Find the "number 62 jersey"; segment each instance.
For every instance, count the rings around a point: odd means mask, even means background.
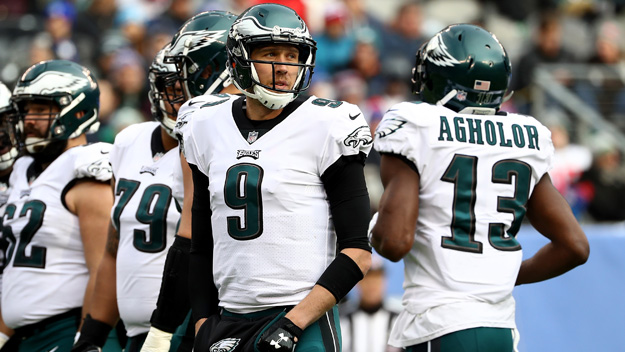
[[[7,266],[3,274],[2,315],[8,327],[15,328],[36,323],[46,318],[57,315],[82,306],[89,274],[85,259],[78,217],[69,211],[65,202],[65,195],[79,179],[90,179],[108,183],[111,176],[109,161],[110,143],[96,143],[71,148],[64,152],[38,175],[34,172],[37,168],[32,158],[22,157],[16,160],[11,174],[10,183],[13,188],[10,194],[3,217],[3,234],[9,241]]]
[[[404,102],[393,106],[385,115],[376,130],[374,148],[381,153],[390,153],[404,158],[420,175],[419,210],[414,245],[405,259],[404,302],[405,310],[400,316],[390,339],[391,345],[406,346],[423,342],[453,331],[480,326],[510,328],[515,327],[513,289],[522,259],[521,246],[515,238],[525,214],[525,206],[536,184],[550,169],[554,149],[552,144],[550,131],[533,117],[515,114],[499,115],[482,115],[460,114],[444,107],[421,103]]]

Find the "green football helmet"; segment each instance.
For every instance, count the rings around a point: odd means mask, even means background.
[[[295,11],[283,5],[268,3],[264,3],[250,7],[240,15],[232,26],[227,39],[228,69],[236,87],[246,95],[261,102],[266,107],[272,109],[281,109],[294,99],[310,86],[315,64],[316,48],[316,43],[312,38],[305,23]],[[294,85],[291,90],[278,89],[274,86],[261,84],[253,62],[275,64],[269,61],[251,60],[252,49],[259,46],[278,43],[295,45],[299,51],[299,63],[280,63],[285,65],[298,66],[299,72]],[[275,77],[275,66],[272,66],[274,71]]]
[[[99,123],[98,119],[99,107],[99,89],[96,79],[88,69],[76,63],[65,60],[51,60],[38,63],[30,67],[19,79],[13,93],[12,100],[16,105],[22,124],[27,114],[25,107],[27,102],[35,102],[56,105],[60,110],[57,114],[51,111],[40,114],[35,118],[31,112],[27,115],[29,119],[43,119],[49,121],[47,137],[27,137],[24,145],[30,154],[36,154],[42,152],[51,141],[65,141],[79,136],[85,133],[98,131]]]
[[[18,136],[21,131],[21,125],[17,123],[18,120],[14,104],[10,101],[11,97],[11,93],[4,83],[0,82],[0,172],[9,169],[13,164],[19,153],[19,138]]]
[[[433,104],[443,105],[457,112],[483,113],[487,114],[496,112],[504,101],[505,95],[509,85],[511,74],[511,66],[509,58],[503,46],[493,34],[477,26],[468,24],[456,24],[447,27],[435,35],[421,46],[416,55],[416,64],[413,70],[413,92],[420,95],[423,101]]]
[[[166,95],[168,100],[171,105],[184,103],[188,99],[204,94],[218,93],[230,83],[229,74],[226,65],[227,59],[225,49],[227,33],[237,16],[226,11],[206,11],[192,17],[184,23],[172,39],[169,49],[164,58],[164,63],[176,65],[177,73],[165,76],[166,85],[172,87]]]

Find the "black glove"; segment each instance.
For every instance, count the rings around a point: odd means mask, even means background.
[[[260,352],[294,352],[296,345],[296,340],[298,340],[304,331],[297,326],[292,321],[285,317],[282,317],[266,329],[260,336],[257,347]]]
[[[71,352],[101,352],[102,350],[101,348],[89,342],[85,341],[77,341],[73,346],[71,350]]]
[[[104,345],[112,328],[111,326],[101,321],[94,319],[88,314],[87,315],[82,326],[80,334],[77,340],[72,347],[71,352],[99,352]]]

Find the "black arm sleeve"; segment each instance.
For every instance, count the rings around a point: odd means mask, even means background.
[[[156,307],[151,317],[151,325],[165,332],[174,333],[178,326],[182,324],[190,308],[188,285],[189,263],[189,255],[191,240],[180,236],[175,236],[174,242],[168,251],[163,273],[161,287]]]
[[[331,212],[337,236],[337,243],[339,251],[346,248],[358,248],[371,251],[367,235],[370,216],[370,207],[369,196],[364,177],[364,166],[365,154],[361,154],[352,156],[343,156],[327,169],[321,177],[329,200]]]
[[[213,239],[212,234],[210,201],[208,189],[209,180],[206,175],[202,174],[195,165],[189,164],[192,171],[194,188],[194,196],[192,207],[192,236],[189,260],[189,289],[192,312],[194,323],[200,319],[218,313],[218,293],[213,280]]]

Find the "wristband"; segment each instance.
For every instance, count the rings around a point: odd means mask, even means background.
[[[350,257],[343,253],[339,253],[334,260],[327,268],[317,282],[317,284],[325,288],[332,293],[338,303],[364,276],[358,265]]]
[[[152,326],[149,331],[147,336],[141,349],[141,352],[167,352],[169,351],[173,334],[158,329]]]
[[[4,346],[9,339],[10,337],[7,335],[1,332],[0,333],[0,350]]]

